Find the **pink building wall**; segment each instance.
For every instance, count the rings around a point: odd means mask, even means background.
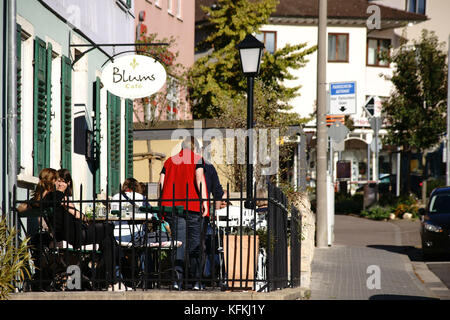
[[[186,70],[192,66],[194,62],[195,8],[195,0],[135,0],[134,4],[135,16],[135,28],[139,23],[139,13],[145,10],[145,18],[143,22],[147,29],[147,35],[151,33],[156,33],[158,41],[167,38],[174,37],[176,40],[175,46],[171,47],[171,51],[179,53],[176,62],[182,64]],[[187,120],[192,119],[192,115],[190,111],[190,107],[186,101],[186,92],[185,88],[181,88],[179,94],[181,105],[178,111],[177,120]],[[162,120],[167,119],[165,114],[166,108],[163,108],[163,113]],[[143,112],[141,111],[139,117],[142,121],[143,117]],[[171,2],[172,7],[170,12],[169,2]],[[138,121],[135,116],[134,121]],[[177,9],[180,4],[180,10]],[[137,108],[139,111],[143,108]]]

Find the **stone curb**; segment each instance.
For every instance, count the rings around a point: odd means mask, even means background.
[[[411,261],[411,266],[415,275],[423,284],[427,289],[433,293],[433,295],[442,300],[450,300],[450,289],[430,270],[426,264],[427,263],[421,262]]]
[[[274,291],[268,293],[250,292],[210,292],[206,291],[198,292],[187,291],[177,292],[165,290],[159,290],[118,292],[97,291],[87,292],[38,292],[16,293],[10,295],[8,300],[76,300],[80,301],[85,300],[297,300],[306,299],[310,296],[309,288],[292,288]]]

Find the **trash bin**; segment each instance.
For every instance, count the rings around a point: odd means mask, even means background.
[[[364,195],[363,208],[365,209],[376,203],[377,201],[378,185],[375,183],[369,183],[365,185],[364,186]]]

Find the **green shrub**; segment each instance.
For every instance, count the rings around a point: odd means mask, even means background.
[[[392,212],[392,208],[390,207],[373,206],[373,207],[361,211],[360,215],[367,218],[376,220],[380,220],[389,219],[389,216]]]
[[[361,194],[350,195],[350,194],[337,193],[335,196],[335,213],[348,214],[350,213],[359,214],[363,208],[363,195]]]
[[[383,195],[378,202],[378,206],[385,207],[391,207],[393,212],[397,218],[402,218],[403,214],[407,212],[412,214],[414,218],[418,218],[418,210],[419,206],[418,204],[418,200],[415,196],[411,195],[403,195],[399,197],[396,197],[392,195]]]
[[[28,243],[29,238],[27,238],[19,244],[18,248],[14,245],[17,232],[15,229],[10,229],[8,226],[5,218],[1,217],[0,220],[0,300],[7,299],[9,294],[14,291],[14,287],[15,281],[23,282],[25,278],[25,274],[29,277],[28,263],[31,258]]]

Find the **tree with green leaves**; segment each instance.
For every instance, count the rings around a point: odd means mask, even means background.
[[[239,53],[235,46],[249,34],[258,33],[262,25],[267,24],[269,18],[276,8],[279,0],[218,0],[218,6],[212,8],[202,6],[208,17],[207,23],[202,26],[208,34],[205,39],[198,44],[198,49],[204,51],[208,49],[213,49],[210,53],[198,59],[188,74],[188,79],[190,91],[189,97],[194,118],[212,118],[220,116],[223,112],[220,101],[224,95],[229,97],[233,100],[245,96],[247,87],[246,80],[240,69]],[[291,74],[291,70],[296,70],[302,67],[308,62],[307,57],[316,50],[316,45],[306,49],[307,43],[288,45],[275,51],[273,54],[266,51],[263,56],[258,78],[263,82],[266,87],[279,93],[279,99],[277,103],[276,111],[288,111],[293,108],[289,103],[293,98],[299,95],[300,86],[289,87],[285,85],[284,81],[297,79]]]
[[[413,41],[413,45],[408,45],[404,40],[399,48],[390,58],[386,54],[381,57],[396,65],[392,77],[387,78],[392,81],[395,90],[387,101],[383,105],[383,110],[386,120],[387,134],[384,138],[384,143],[391,145],[401,146],[405,154],[410,158],[412,151],[423,152],[441,142],[446,130],[447,71],[445,50],[435,34],[426,30],[422,30],[421,38]],[[407,184],[409,192],[410,186],[409,180]]]
[[[141,38],[135,42],[139,44],[160,43],[167,43],[166,46],[151,45],[139,46],[138,54],[139,54],[151,57],[159,61],[164,66],[168,76],[168,79],[164,88],[155,93],[151,96],[138,99],[134,111],[139,124],[145,127],[149,126],[151,127],[161,120],[162,113],[168,105],[168,96],[169,90],[186,86],[186,71],[183,65],[176,60],[180,53],[172,51],[177,41],[174,37],[158,39],[158,35],[155,33],[143,34],[139,37]],[[141,113],[145,116],[142,122],[138,114]],[[180,101],[178,107],[182,107],[183,101]]]
[[[292,138],[289,131],[290,127],[298,125],[303,121],[298,114],[286,112],[276,112],[278,105],[278,101],[282,98],[279,92],[264,84],[262,80],[257,78],[255,82],[254,91],[254,126],[255,132],[254,141],[258,144],[254,152],[259,152],[260,143],[266,144],[267,150],[267,154],[272,156],[274,154],[272,148],[277,148],[278,159],[272,159],[269,161],[278,161],[279,165],[277,171],[279,179],[279,184],[284,189],[289,186],[292,187],[288,181],[282,180],[289,170],[289,167],[282,165],[291,160],[297,143],[284,142],[285,138]],[[220,126],[232,129],[245,129],[247,116],[247,98],[242,95],[235,97],[219,93],[218,98],[218,106],[222,112],[220,119]],[[246,165],[238,163],[238,148],[242,148],[238,139],[235,139],[231,145],[224,140],[224,151],[229,152],[228,148],[233,148],[232,154],[234,155],[233,163],[226,163],[229,165],[217,167],[218,169],[231,183],[231,190],[236,191],[245,190]],[[263,168],[272,165],[261,165],[259,156],[257,161],[254,165],[254,174],[258,189],[263,188],[267,177],[262,173]],[[278,131],[279,141],[272,141],[271,133],[274,130]],[[260,129],[266,129],[267,135],[264,139],[260,139]],[[224,159],[218,159],[223,163],[225,163]]]

